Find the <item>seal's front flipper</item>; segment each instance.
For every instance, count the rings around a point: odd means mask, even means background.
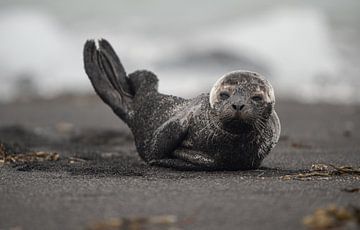
[[[151,165],[163,167],[172,168],[179,170],[206,171],[211,171],[219,169],[214,159],[200,152],[193,150],[179,147],[187,135],[188,127],[188,121],[190,117],[188,113],[185,113],[185,116],[171,119],[156,130],[151,141],[151,146],[149,146],[148,159],[148,163]]]
[[[213,170],[217,168],[219,167],[216,163],[215,159],[214,159],[209,156],[197,151],[189,149],[179,148],[173,152],[173,156],[177,158],[185,161],[195,165],[200,168],[204,170]]]
[[[85,43],[83,55],[84,57],[84,64],[85,70],[96,92],[105,103],[109,105],[118,116],[125,121],[129,119],[131,107],[132,93],[125,71],[119,59],[109,43],[105,40],[99,40],[99,50],[97,48],[94,40],[90,40]]]
[[[188,125],[180,122],[180,119],[174,118],[166,122],[162,125],[154,132],[148,145],[146,149],[144,159],[148,161],[156,159],[165,159],[170,157],[172,153],[181,143],[184,139],[187,134],[188,129]]]
[[[147,142],[144,153],[140,153],[143,159],[148,162],[152,160],[162,159],[173,158],[173,152],[180,147],[182,143],[188,134],[189,126],[194,114],[198,112],[197,110],[201,107],[189,107],[189,104],[183,107],[178,109],[181,110],[155,130],[155,132],[151,135],[150,140],[146,141]]]

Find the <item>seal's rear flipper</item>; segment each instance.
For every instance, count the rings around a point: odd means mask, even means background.
[[[131,88],[128,82],[129,80],[126,75],[126,73],[119,59],[109,43],[105,40],[99,40],[99,50],[97,48],[94,40],[88,40],[85,44],[83,53],[84,57],[84,64],[85,70],[96,92],[105,103],[109,105],[118,116],[125,121],[129,119],[131,107],[131,102],[133,95]]]
[[[129,79],[127,77],[125,70],[120,61],[120,60],[113,49],[109,42],[103,39],[102,39],[100,40],[99,41],[99,51],[101,55],[102,62],[108,77],[110,81],[117,90],[126,95],[132,97],[133,95],[131,91],[129,83]]]

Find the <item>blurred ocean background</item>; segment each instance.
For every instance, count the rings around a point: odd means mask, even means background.
[[[83,70],[82,53],[83,43],[90,38],[105,38],[110,41],[118,53],[128,73],[138,69],[148,69],[157,74],[160,80],[160,92],[190,97],[209,90],[214,82],[225,73],[237,69],[245,69],[262,73],[272,81],[278,99],[293,99],[305,102],[360,103],[360,0],[335,1],[335,0],[304,1],[274,0],[229,0],[217,1],[121,0],[96,1],[92,0],[64,0],[60,1],[40,0],[0,0],[0,101],[4,102],[22,98],[44,97],[49,98],[64,94],[87,94],[93,90]]]

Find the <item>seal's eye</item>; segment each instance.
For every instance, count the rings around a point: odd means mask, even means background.
[[[259,95],[257,95],[250,98],[253,99],[251,100],[258,102],[263,100],[263,97]]]
[[[220,92],[220,98],[221,100],[225,100],[229,98],[230,96],[228,92]]]

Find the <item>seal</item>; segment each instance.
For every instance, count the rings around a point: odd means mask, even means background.
[[[88,40],[84,47],[84,64],[85,70],[96,92],[105,103],[110,106],[116,115],[128,125],[133,134],[137,150],[141,158],[150,165],[172,168],[180,170],[241,170],[256,169],[277,143],[280,135],[280,122],[274,108],[275,102],[274,90],[269,81],[258,73],[247,71],[236,71],[225,74],[214,85],[209,93],[200,95],[191,99],[162,94],[157,91],[158,79],[154,73],[146,70],[139,70],[127,75],[123,66],[109,42],[103,39],[98,41],[98,47],[94,40]]]

